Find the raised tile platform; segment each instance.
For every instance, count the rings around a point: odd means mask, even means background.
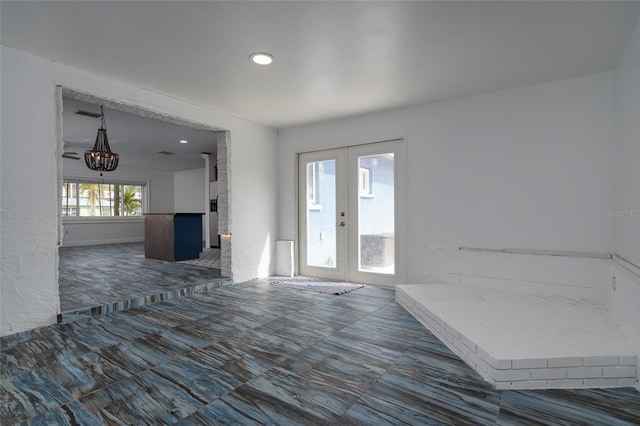
[[[58,316],[58,322],[67,322],[89,317],[102,315],[124,310],[175,299],[233,284],[232,278],[222,277],[219,269],[146,258],[144,252],[144,243],[128,243],[107,245],[66,247],[60,248],[59,281],[61,312]]]
[[[479,287],[450,284],[422,284],[396,286],[396,299],[400,304],[486,380],[498,389],[595,388],[637,386],[637,355],[606,311],[597,305],[584,301],[561,297],[542,297]]]
[[[168,289],[161,289],[151,294],[139,296],[128,296],[123,300],[105,303],[79,308],[75,308],[59,313],[57,320],[58,323],[65,323],[85,318],[103,315],[120,311],[180,298],[226,286],[232,285],[234,281],[230,278],[219,278],[207,283],[192,285],[188,285],[180,288]]]

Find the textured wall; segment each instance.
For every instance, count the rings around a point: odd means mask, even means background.
[[[1,274],[0,301],[0,335],[8,334],[37,326],[55,322],[59,307],[57,282],[58,198],[56,124],[57,120],[55,96],[55,83],[48,63],[19,55],[2,47],[1,112],[1,154],[0,175],[2,206],[0,221],[1,244],[0,251]]]
[[[217,140],[218,188],[218,232],[221,236],[221,262],[222,268],[221,272],[223,276],[233,277],[233,268],[232,241],[230,235],[230,217],[229,194],[229,147],[228,140],[229,136],[227,132],[222,133],[218,133]]]

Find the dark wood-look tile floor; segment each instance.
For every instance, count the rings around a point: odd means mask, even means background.
[[[145,258],[144,251],[144,243],[118,244],[59,248],[59,288],[61,308],[60,322],[67,322],[81,318],[95,316],[182,297],[196,293],[232,284],[232,280],[221,276],[220,269]]]
[[[59,324],[1,338],[0,424],[93,425],[111,424],[248,425],[397,425],[401,424],[502,425],[540,424],[553,425],[628,425],[640,423],[640,395],[635,389],[527,391],[496,391],[396,303],[393,290],[367,287],[339,296],[275,287],[266,279],[224,287],[178,299],[63,324]]]

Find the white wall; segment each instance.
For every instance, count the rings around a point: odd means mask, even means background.
[[[63,246],[71,246],[135,242],[144,241],[144,218],[120,218],[112,220],[85,218],[63,219]],[[116,170],[105,175],[106,178],[120,181],[141,182],[148,182],[148,213],[155,213],[174,212],[174,174],[170,172],[120,166]],[[96,178],[98,174],[88,169],[82,160],[63,159],[63,174],[65,178]]]
[[[467,285],[510,291],[529,295],[556,296],[587,300],[596,304],[605,304],[605,284],[607,281],[611,262],[609,253],[591,254],[568,253],[564,252],[546,253],[509,250],[503,252],[479,250],[441,249],[426,248],[423,264],[425,283],[447,283]]]
[[[240,137],[249,141],[261,139],[258,126],[241,133],[237,131],[230,133],[230,148],[227,153],[231,164],[228,172],[229,184],[231,188],[228,195],[230,209],[229,226],[232,236],[232,261],[233,277],[235,281],[244,281],[256,276],[263,277],[273,274],[275,259],[271,262],[271,253],[275,253],[279,205],[277,208],[278,192],[277,186],[269,186],[269,183],[277,181],[277,154],[276,135],[274,134],[274,144],[265,149],[266,145],[257,150],[249,143],[238,143],[236,138]],[[263,231],[266,227],[270,227],[270,232]],[[254,259],[261,259],[256,266]],[[221,161],[219,150],[217,161]]]
[[[181,171],[174,173],[175,196],[174,211],[178,213],[206,213],[205,206],[205,199],[208,199],[208,188],[205,187],[205,168],[199,169]],[[202,229],[203,231],[202,240],[206,241],[206,229],[205,216],[203,216],[203,224]]]
[[[3,46],[0,51],[2,66],[0,181],[1,185],[0,250],[1,269],[0,334],[4,335],[55,322],[59,307],[57,280],[58,204],[57,196],[56,85],[62,85],[71,89],[211,126],[228,129],[231,135],[230,150],[230,228],[233,247],[232,273],[235,280],[242,281],[268,274],[271,269],[271,254],[274,248],[273,237],[277,230],[275,153],[277,131],[166,96],[75,69]]]
[[[640,20],[627,43],[619,61],[615,73],[615,152],[616,156],[615,171],[615,201],[611,209],[622,215],[609,217],[615,224],[614,252],[634,265],[621,266],[616,262],[612,262],[611,275],[616,277],[615,291],[612,285],[607,286],[611,311],[636,350],[640,355],[640,267],[640,195]]]
[[[173,211],[179,213],[205,213],[205,199],[208,199],[208,188],[205,187],[205,168],[200,169],[188,170],[174,173],[175,201]]]
[[[615,74],[615,112],[616,116],[615,139],[616,162],[615,167],[615,202],[611,209],[619,212],[622,216],[615,216],[609,220],[615,222],[615,253],[640,266],[640,219],[638,215],[640,211],[640,22],[635,28],[627,44],[619,61]]]
[[[87,217],[85,218],[72,219],[63,223],[64,234],[62,246],[64,247],[108,244],[144,242],[144,217],[111,218],[104,218],[98,219]]]
[[[406,137],[408,158],[408,282],[422,282],[422,264],[425,247],[458,247],[511,248],[603,252],[611,252],[613,223],[602,214],[613,202],[613,73],[609,72],[534,86],[491,93],[371,115],[282,130],[279,137],[280,234],[280,239],[295,239],[295,169],[297,153],[361,143]]]

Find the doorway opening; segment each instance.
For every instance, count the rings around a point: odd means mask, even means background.
[[[298,175],[299,270],[302,275],[362,283],[389,286],[401,283],[405,281],[406,211],[405,145],[402,139],[299,154]]]
[[[149,262],[144,265],[128,265],[129,280],[136,274],[145,281],[144,273],[166,278],[152,294],[138,293],[134,299],[102,300],[92,304],[90,296],[82,307],[98,313],[102,311],[109,312],[143,304],[153,300],[168,299],[173,295],[208,289],[231,283],[231,240],[228,227],[228,181],[229,168],[227,152],[230,138],[227,130],[205,123],[201,123],[59,86],[56,90],[57,107],[58,187],[58,287],[63,314],[69,303],[62,304],[63,292],[61,286],[69,265],[60,260],[61,251],[73,252],[74,246],[90,245],[94,251],[83,267],[72,271],[77,276],[83,273],[106,283],[109,279],[122,280],[128,271],[117,272],[118,264],[144,261],[144,235],[144,213],[172,213],[187,210],[204,214],[203,227],[203,245],[210,246],[210,179],[215,176],[209,170],[217,171],[216,194],[216,208],[218,233],[223,234],[219,268],[194,274],[176,271],[190,266],[171,263],[153,271],[145,268],[159,266]],[[111,172],[101,176],[84,166],[83,153],[93,145],[98,126],[90,118],[87,122],[86,139],[77,137],[69,128],[64,129],[63,114],[76,113],[77,105],[104,106],[112,151],[118,153],[118,144],[111,142],[121,138],[121,147],[127,144],[126,156],[122,154],[119,167],[121,173]],[[192,138],[191,152],[198,148],[197,155],[174,155],[159,142],[163,133],[173,128],[185,129]],[[134,132],[124,135],[108,123],[116,116],[122,121],[158,123],[160,135],[146,146],[136,143],[146,135]],[[175,172],[190,175],[183,178],[185,182],[197,175],[203,190],[191,195],[191,206],[184,207],[184,191],[180,192],[181,200],[177,200],[175,187],[180,185],[169,164],[170,158],[179,158],[184,163],[174,166],[187,170]],[[182,277],[193,289],[180,291],[169,287],[166,282],[172,282],[174,287],[181,280],[172,275]],[[105,259],[119,243],[127,255],[118,259]],[[99,204],[87,201],[95,185]],[[93,239],[86,236],[87,231],[99,235]],[[179,140],[175,140],[175,151],[180,150]],[[133,203],[124,200],[126,195],[134,199]],[[76,232],[75,238],[68,237],[70,231]],[[110,268],[116,271],[112,274],[103,272]],[[87,209],[79,205],[87,203]],[[88,198],[81,203],[79,198]],[[105,266],[111,260],[111,267]]]

